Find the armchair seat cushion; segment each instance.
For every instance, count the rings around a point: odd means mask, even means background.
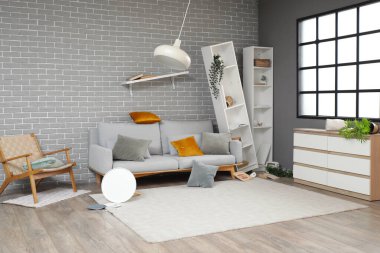
[[[41,172],[52,172],[61,170],[69,168],[76,165],[75,163],[67,163],[69,164],[64,164],[63,166],[55,168],[46,168],[41,170]]]
[[[234,164],[235,162],[235,156],[231,155],[212,155],[194,156],[188,157],[170,156],[168,155],[164,157],[170,157],[171,159],[175,159],[177,160],[179,165],[179,169],[185,169],[192,168],[194,159],[195,160],[201,162],[207,165],[214,165],[218,166],[223,165],[227,165]]]
[[[160,171],[173,170],[178,170],[178,161],[175,159],[170,157],[157,155],[152,155],[151,158],[147,159],[143,161],[114,161],[113,166],[113,168],[122,167],[120,168],[125,168],[129,170],[133,173],[144,172]]]
[[[62,167],[64,164],[62,161],[54,157],[45,157],[31,162],[32,169],[50,169]],[[25,164],[24,162],[23,167],[24,170],[28,170],[28,167],[26,163]]]

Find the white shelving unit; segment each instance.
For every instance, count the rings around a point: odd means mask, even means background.
[[[182,75],[186,75],[189,74],[189,71],[185,71],[181,72],[162,75],[155,76],[147,78],[134,80],[122,82],[121,86],[122,85],[124,86],[128,85],[129,87],[130,95],[133,96],[133,85],[136,84],[140,83],[145,82],[162,79],[165,78],[171,78],[173,89],[175,89],[174,77]]]
[[[241,137],[243,148],[243,160],[248,162],[247,166],[239,169],[243,172],[258,168],[256,154],[250,122],[246,105],[236,58],[234,47],[232,41],[220,44],[204,47],[202,49],[203,58],[208,80],[209,78],[209,71],[214,55],[220,55],[225,65],[223,78],[220,85],[220,93],[217,99],[211,94],[219,130],[221,132],[231,133],[233,137]],[[225,96],[230,96],[233,98],[234,102],[233,106],[227,108]]]
[[[266,161],[272,161],[273,153],[273,73],[273,48],[269,47],[260,47],[252,46],[243,49],[243,72],[244,94],[247,105],[249,118],[252,128],[254,144],[256,148],[259,167],[264,169]],[[270,59],[271,63],[271,67],[260,67],[254,66],[254,59]],[[266,78],[266,83],[261,80],[263,74]]]

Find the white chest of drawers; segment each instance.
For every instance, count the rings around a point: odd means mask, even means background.
[[[294,163],[293,170],[293,174],[295,182],[347,195],[371,201],[380,200],[380,134],[375,135],[371,135],[367,141],[362,143],[356,140],[347,140],[341,137],[335,132],[316,129],[294,129],[294,148],[293,159]]]

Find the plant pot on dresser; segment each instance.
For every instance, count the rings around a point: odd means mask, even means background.
[[[338,132],[318,129],[311,129],[299,128],[294,130],[293,176],[296,183],[303,184],[371,201],[380,200],[380,134],[371,135],[365,143],[357,140],[348,140],[338,135]]]

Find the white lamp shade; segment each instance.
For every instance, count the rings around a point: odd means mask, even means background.
[[[105,174],[101,186],[102,192],[105,198],[109,201],[115,203],[122,203],[128,201],[132,197],[136,190],[136,180],[133,174],[129,170],[122,168],[114,168]]]
[[[161,45],[155,48],[154,53],[154,58],[160,62],[173,69],[178,70],[186,70],[190,67],[191,63],[191,60],[188,54],[180,48],[180,44],[181,42],[178,38],[173,45]]]

